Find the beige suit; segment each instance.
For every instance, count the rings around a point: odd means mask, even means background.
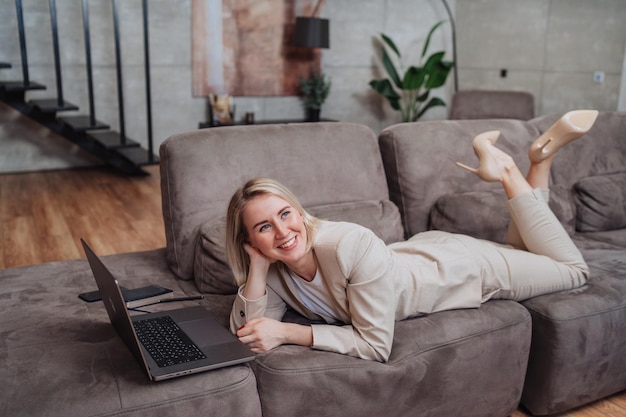
[[[406,241],[387,246],[368,229],[351,223],[322,221],[316,232],[313,251],[335,313],[334,317],[323,317],[309,310],[298,297],[295,286],[282,265],[272,265],[268,275],[266,295],[259,300],[245,300],[240,289],[231,314],[231,327],[233,331],[251,319],[263,316],[280,320],[289,306],[309,319],[342,324],[313,324],[313,348],[337,352],[371,360],[386,361],[391,351],[395,321],[443,310],[479,307],[481,303],[493,298],[503,298],[519,300],[550,292],[573,288],[584,284],[588,273],[584,260],[539,193],[535,192],[508,202],[519,233],[514,226],[512,236],[518,236],[533,253],[462,235],[433,231],[421,233]]]

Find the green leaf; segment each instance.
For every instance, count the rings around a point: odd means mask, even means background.
[[[386,44],[395,52],[399,59],[400,57],[401,59],[401,55],[397,47],[391,38],[390,38],[386,35],[385,34],[381,33],[381,37]]]
[[[442,20],[436,23],[430,30],[425,41],[419,64],[409,67],[402,75],[398,70],[403,71],[400,52],[393,40],[386,35],[382,33],[382,61],[389,78],[370,81],[370,86],[389,101],[392,108],[400,112],[404,121],[418,120],[429,108],[436,106],[446,106],[442,99],[436,98],[429,99],[431,89],[440,87],[445,84],[447,78],[455,63],[443,60],[444,52],[437,52],[427,57],[428,51],[433,34],[445,21]],[[393,53],[397,55],[398,59],[391,60]]]
[[[437,23],[433,26],[429,32],[427,37],[421,54],[421,59],[425,56],[428,49],[430,43],[431,37],[435,30],[445,22],[445,20],[442,20]]]
[[[387,99],[391,106],[395,110],[401,110],[400,105],[400,96],[394,89],[391,83],[388,79],[384,79],[380,80],[372,80],[369,84],[376,92],[380,94]]]
[[[430,90],[426,90],[426,92],[416,98],[416,101],[421,102],[423,102],[427,100],[430,94]]]
[[[332,83],[330,78],[327,79],[324,73],[311,72],[308,78],[300,77],[300,91],[306,108],[320,109],[322,105],[329,94]]]
[[[382,48],[382,61],[387,73],[391,79],[398,88],[402,88],[402,83],[399,77],[398,73],[385,48]]]
[[[450,70],[444,67],[440,67],[429,76],[425,86],[430,89],[438,88],[444,85],[449,74]]]
[[[424,82],[426,73],[423,68],[412,66],[407,69],[405,73],[401,88],[407,90],[416,90],[420,88]]]
[[[421,110],[418,114],[414,116],[413,121],[417,121],[427,110],[433,107],[440,106],[445,106],[445,102],[439,98],[437,97],[433,97]]]
[[[443,52],[439,52],[430,56],[424,67],[427,76],[426,85],[425,87],[429,89],[441,87],[445,82],[450,71],[451,67],[443,63],[442,59],[445,53]]]

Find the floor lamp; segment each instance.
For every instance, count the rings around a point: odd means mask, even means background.
[[[454,91],[457,92],[458,90],[458,68],[456,48],[456,37],[455,24],[453,16],[448,4],[446,0],[442,0],[449,18],[451,26],[452,40],[453,56],[454,68]]]

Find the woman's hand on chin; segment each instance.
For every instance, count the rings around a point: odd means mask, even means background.
[[[266,256],[257,248],[248,243],[244,243],[243,247],[246,252],[250,258],[250,266],[255,265],[265,269],[269,268],[269,265],[277,261],[275,259],[271,259]]]

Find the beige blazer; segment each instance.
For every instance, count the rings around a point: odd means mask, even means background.
[[[425,232],[407,241],[388,246],[369,229],[351,223],[322,221],[315,234],[313,248],[318,267],[329,291],[330,299],[335,308],[335,317],[323,317],[309,310],[298,297],[295,286],[282,265],[271,265],[268,275],[266,295],[259,300],[246,300],[242,295],[242,285],[235,300],[231,314],[231,331],[235,331],[249,320],[263,316],[280,320],[289,306],[307,318],[334,324],[312,324],[313,348],[340,353],[371,360],[386,361],[391,353],[395,321],[444,309],[478,307],[481,302],[480,270],[465,244],[454,235],[442,232]]]

